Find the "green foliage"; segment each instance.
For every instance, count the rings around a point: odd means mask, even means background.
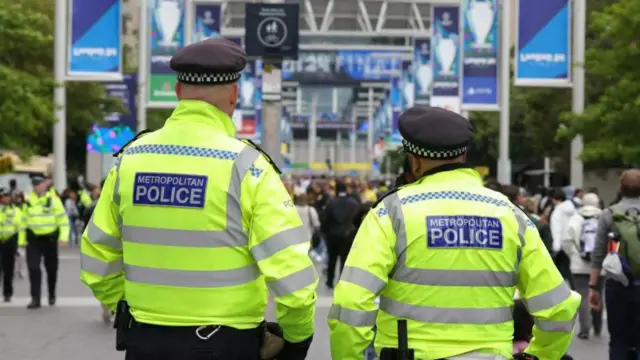
[[[0,0],[0,70],[0,123],[2,127],[0,134],[0,149],[14,149],[24,156],[35,154],[49,154],[52,150],[52,132],[55,121],[54,114],[53,91],[55,83],[53,77],[53,51],[54,15],[53,2],[49,0],[34,0],[24,1]],[[68,168],[72,171],[83,171],[85,162],[85,145],[86,133],[92,123],[102,120],[105,112],[124,110],[120,101],[106,98],[101,84],[83,82],[67,84],[67,153]]]
[[[566,139],[582,133],[585,144],[583,159],[590,163],[614,162],[629,166],[640,166],[640,145],[638,129],[638,119],[640,115],[640,50],[638,46],[640,30],[640,2],[636,0],[621,0],[608,6],[602,11],[592,12],[590,17],[591,47],[587,50],[585,67],[587,72],[587,81],[593,85],[588,89],[589,103],[582,116],[566,116],[568,127],[560,133],[560,137]]]

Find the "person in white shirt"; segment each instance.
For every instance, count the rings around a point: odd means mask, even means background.
[[[562,249],[563,238],[565,239],[570,219],[576,212],[576,208],[573,202],[573,191],[568,188],[562,189],[555,189],[552,195],[551,200],[553,204],[553,209],[551,213],[549,223],[552,239],[551,254],[555,264],[562,276],[568,283],[573,290],[575,286],[571,272],[569,258]]]
[[[599,218],[602,212],[599,206],[601,201],[595,193],[588,193],[583,196],[582,201],[582,205],[574,215],[570,218],[562,244],[562,249],[569,258],[575,286],[575,290],[581,294],[583,298],[578,313],[580,325],[578,337],[582,339],[588,339],[592,325],[591,316],[588,303],[589,279],[591,268],[591,254],[594,250]],[[599,334],[599,325],[593,330]]]
[[[319,216],[315,208],[309,205],[307,195],[306,193],[295,194],[294,203],[301,219],[308,241],[311,242],[314,233],[320,229],[320,223]],[[315,260],[319,262],[322,261],[322,256],[310,249],[310,256]]]

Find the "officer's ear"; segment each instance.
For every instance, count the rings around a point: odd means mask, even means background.
[[[181,99],[182,87],[180,82],[176,82],[175,87],[174,85],[174,90],[178,99]]]
[[[407,159],[409,164],[409,168],[404,171],[408,172],[413,175],[421,173],[421,164],[420,159],[415,156],[411,154],[407,154]]]
[[[231,94],[232,92],[230,99],[229,98],[231,108],[234,109],[238,101],[239,97],[239,86],[238,82],[236,82],[232,84],[232,89]]]

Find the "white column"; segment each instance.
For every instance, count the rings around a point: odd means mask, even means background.
[[[512,7],[511,0],[502,0],[502,11],[500,53],[500,111],[499,134],[498,181],[503,184],[511,184],[511,166],[509,145],[510,129],[510,62],[511,56],[510,52],[511,48],[511,27]]]
[[[574,0],[573,23],[573,57],[572,61],[574,65],[572,73],[573,73],[572,110],[574,114],[582,114],[584,111],[585,95],[585,71],[584,67],[585,55],[586,19],[586,8],[587,4],[586,0]],[[579,157],[583,150],[583,143],[582,138],[579,134],[571,143],[570,180],[572,186],[576,188],[583,188],[584,169],[583,163]]]
[[[56,118],[53,134],[54,168],[53,180],[55,188],[59,191],[66,189],[67,185],[66,162],[66,92],[65,88],[67,38],[67,0],[55,0],[55,7],[54,52],[54,78],[56,85],[54,89],[54,114]]]
[[[149,65],[150,61],[149,56],[149,27],[148,23],[149,13],[149,9],[148,0],[140,0],[140,10],[139,19],[140,23],[139,32],[138,69],[137,110],[137,131],[139,132],[147,129],[147,115],[148,85]]]

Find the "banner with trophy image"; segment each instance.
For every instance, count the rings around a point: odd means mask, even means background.
[[[121,0],[70,0],[68,35],[67,75],[76,77],[103,75],[120,77],[122,72],[121,37],[122,20],[121,7]]]
[[[400,135],[398,128],[398,123],[400,115],[406,109],[403,109],[404,102],[403,87],[403,80],[401,75],[397,75],[392,77],[391,81],[390,94],[389,98],[391,110],[391,135],[388,143],[390,148],[400,147],[402,138]]]
[[[414,83],[414,105],[429,106],[430,102],[433,73],[431,61],[431,42],[430,38],[414,38],[414,47],[413,62],[412,66]]]
[[[462,106],[464,110],[495,111],[499,110],[498,101],[498,41],[499,37],[498,16],[498,0],[462,0],[463,38],[462,96]]]
[[[149,0],[150,22],[150,56],[149,93],[147,106],[151,108],[158,107],[173,107],[177,101],[174,91],[176,80],[176,74],[169,66],[169,61],[185,43],[184,34],[184,0]]]
[[[541,0],[531,1],[519,0],[517,13],[518,23],[517,33],[515,86],[550,87],[571,87],[571,76],[570,72],[571,66],[571,4],[569,0]]]
[[[240,138],[250,139],[259,143],[261,139],[262,92],[262,60],[257,60],[253,61],[249,61],[239,80],[239,98],[234,113],[233,118],[237,131],[236,136]]]
[[[194,13],[195,15],[193,24],[194,28],[192,34],[192,43],[198,42],[210,38],[214,38],[220,36],[221,18],[221,4],[197,3],[194,6]]]
[[[461,109],[460,88],[460,76],[461,54],[459,37],[460,33],[460,6],[446,6],[432,5],[433,32],[431,40],[431,49],[433,57],[433,87],[431,99],[431,106],[443,108],[460,113]]]

